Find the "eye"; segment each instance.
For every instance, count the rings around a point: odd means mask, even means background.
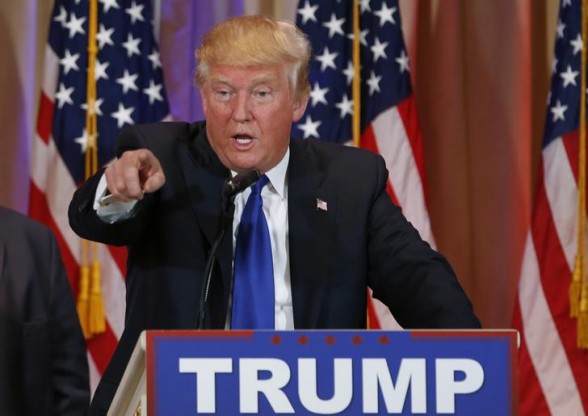
[[[267,88],[261,88],[254,91],[254,97],[258,100],[262,101],[266,101],[271,98],[272,94],[271,90]]]
[[[232,92],[227,88],[217,88],[215,89],[214,90],[214,95],[218,101],[225,101],[229,100],[232,94]]]

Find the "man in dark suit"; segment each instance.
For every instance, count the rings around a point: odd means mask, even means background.
[[[0,415],[87,415],[90,400],[88,366],[85,343],[79,322],[74,301],[55,238],[49,229],[16,212],[0,207]]]
[[[229,231],[221,242],[205,309],[205,328],[231,328],[232,309],[240,297],[234,289],[233,247],[238,246],[239,224],[251,193],[249,189],[237,195],[228,221],[221,221],[223,183],[233,175],[257,169],[270,180],[261,193],[271,246],[274,292],[270,319],[276,329],[341,328],[366,328],[367,287],[389,307],[400,324],[408,328],[479,328],[479,323],[466,296],[446,260],[427,245],[385,193],[388,175],[383,158],[367,151],[311,140],[290,140],[291,124],[303,117],[310,88],[307,77],[310,50],[307,39],[292,24],[257,16],[245,16],[222,23],[208,34],[197,52],[198,64],[196,81],[201,93],[206,123],[163,123],[126,128],[118,138],[117,159],[91,179],[76,193],[70,207],[70,225],[80,236],[110,244],[129,246],[126,323],[120,343],[95,395],[91,410],[100,415],[108,408],[140,331],[150,328],[196,328],[207,259],[220,225]],[[250,297],[258,295],[253,286]]]

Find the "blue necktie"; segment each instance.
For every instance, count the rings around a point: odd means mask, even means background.
[[[271,244],[268,226],[263,210],[261,190],[268,181],[268,177],[264,175],[251,187],[252,191],[246,203],[241,217],[236,242],[234,265],[234,284],[232,306],[231,329],[274,329],[275,302],[274,297],[274,282]]]

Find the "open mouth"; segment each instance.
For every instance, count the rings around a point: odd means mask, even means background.
[[[249,144],[253,142],[253,137],[248,135],[236,135],[232,138],[240,145],[245,145]]]

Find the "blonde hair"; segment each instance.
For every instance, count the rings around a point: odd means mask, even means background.
[[[224,21],[216,26],[204,36],[201,46],[196,51],[197,66],[195,77],[196,86],[201,87],[206,82],[210,66],[215,65],[226,65],[244,67],[249,67],[282,64],[287,66],[291,91],[297,100],[306,98],[311,90],[308,79],[308,63],[311,49],[310,44],[304,33],[293,24],[284,20],[276,20],[267,16],[241,16]]]

